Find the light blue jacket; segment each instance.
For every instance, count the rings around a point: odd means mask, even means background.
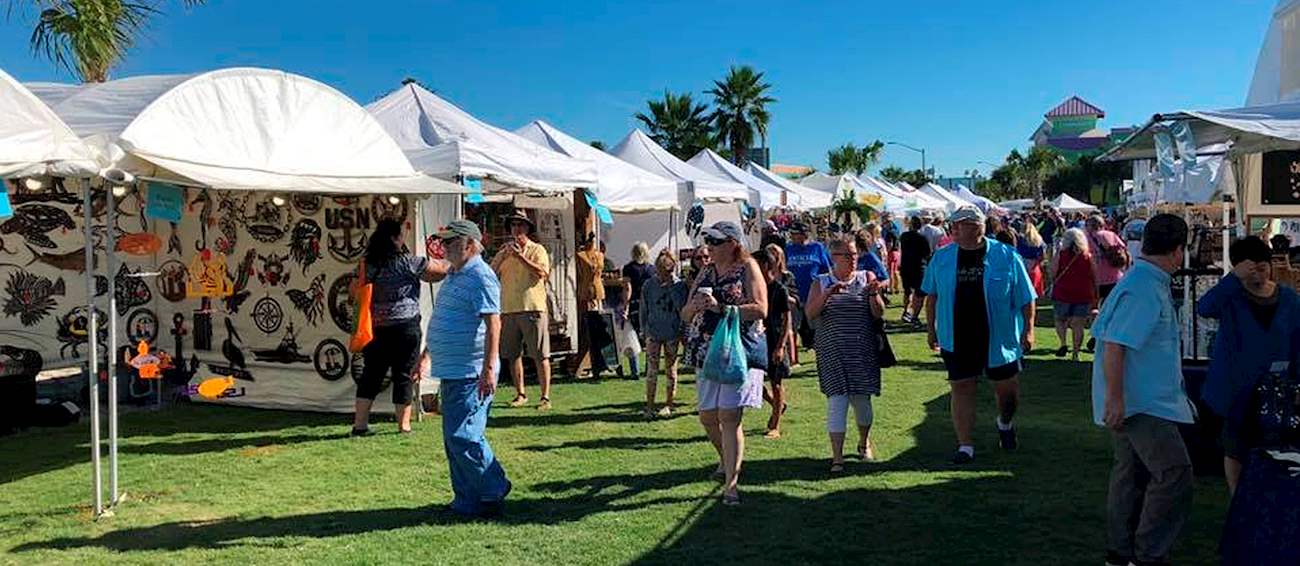
[[[985,237],[986,252],[985,257],[984,288],[986,313],[989,324],[989,341],[988,366],[993,367],[1007,365],[1021,358],[1021,337],[1026,327],[1022,308],[1035,300],[1037,296],[1024,265],[1013,247]],[[954,302],[956,289],[958,245],[952,243],[936,251],[930,260],[923,279],[921,290],[927,295],[936,297],[936,332],[941,349],[953,352],[954,336]]]

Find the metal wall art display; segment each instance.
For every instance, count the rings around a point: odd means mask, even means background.
[[[377,222],[382,219],[395,219],[399,221],[403,221],[407,218],[408,208],[408,203],[406,197],[402,196],[393,197],[381,196],[376,196],[372,198],[371,209],[374,221]],[[390,202],[390,199],[396,200],[396,203]]]
[[[351,301],[350,294],[352,283],[355,278],[355,273],[348,271],[337,277],[328,290],[327,301],[329,311],[331,318],[340,331],[350,334],[353,330],[353,308]]]
[[[213,334],[212,325],[212,315],[211,300],[207,298],[202,299],[200,308],[194,311],[193,316],[194,336],[194,349],[197,351],[211,351]]]
[[[152,299],[152,294],[144,278],[140,275],[143,271],[139,268],[132,268],[122,263],[115,277],[115,296],[119,309],[124,312],[132,308],[148,304]]]
[[[149,232],[137,232],[123,235],[115,240],[115,247],[116,251],[135,256],[150,256],[157,253],[161,248],[162,242],[160,238],[154,234]]]
[[[141,308],[134,311],[128,316],[126,324],[126,331],[129,342],[135,344],[142,341],[152,344],[157,337],[158,333],[158,320],[156,315],[152,310],[145,308]]]
[[[226,265],[226,257],[224,253],[214,253],[210,250],[203,250],[197,254],[189,266],[189,272],[187,280],[187,298],[201,297],[205,298],[229,296],[233,291],[233,286],[229,277]]]
[[[289,247],[290,257],[301,266],[302,274],[306,275],[307,269],[322,257],[321,244],[322,231],[320,225],[310,218],[302,218],[293,226]]]
[[[27,204],[13,208],[13,216],[0,224],[0,234],[19,234],[31,246],[48,249],[56,247],[55,243],[47,234],[56,229],[61,229],[65,231],[75,230],[76,226],[67,211],[50,205],[42,204]]]
[[[340,341],[333,339],[325,339],[316,346],[312,359],[314,367],[319,376],[328,381],[337,381],[347,374],[351,359],[351,355]]]
[[[319,212],[322,206],[323,198],[319,195],[303,193],[296,193],[291,197],[291,201],[296,211],[303,216],[311,216]]]
[[[264,243],[275,243],[282,239],[290,229],[291,213],[289,207],[277,206],[268,200],[255,202],[253,214],[244,216],[242,220],[247,232],[254,240]]]
[[[316,326],[325,308],[325,291],[324,287],[325,275],[321,274],[315,277],[307,289],[289,289],[286,293],[296,309],[304,315],[310,325]]]
[[[21,271],[11,272],[5,286],[6,296],[1,309],[6,318],[18,315],[20,323],[24,326],[33,326],[45,318],[56,306],[56,296],[66,296],[66,287],[63,278],[53,281],[48,278]]]
[[[289,281],[291,275],[284,264],[289,256],[270,253],[264,255],[260,254],[257,257],[261,264],[261,266],[257,273],[258,280],[264,285],[268,287],[274,287],[286,285]]]
[[[372,213],[370,208],[357,206],[357,199],[351,197],[347,199],[332,198],[334,206],[325,207],[324,213],[327,247],[332,257],[340,263],[353,263],[364,253],[368,240],[368,233],[372,227]]]
[[[184,263],[178,260],[171,259],[164,262],[159,268],[159,274],[156,281],[159,294],[165,299],[173,304],[182,301],[186,298],[186,287],[188,271]]]
[[[253,322],[258,329],[264,333],[268,334],[272,334],[279,330],[283,320],[283,311],[280,305],[274,298],[268,296],[260,299],[255,303],[252,313]]]
[[[85,273],[85,247],[80,247],[73,251],[65,253],[45,253],[35,249],[28,244],[27,248],[34,257],[26,265],[39,264],[63,271],[69,271],[80,273]],[[99,263],[99,259],[97,255],[94,259],[97,268]]]
[[[254,263],[257,257],[256,250],[250,248],[236,269],[231,294],[222,300],[227,314],[237,314],[241,306],[251,294],[247,287],[250,279],[255,272]]]
[[[285,334],[275,349],[253,349],[254,360],[285,364],[309,362],[312,358],[300,353],[296,338],[297,334],[291,321],[287,326]]]
[[[68,358],[69,351],[73,357],[80,357],[80,346],[88,342],[89,338],[89,311],[85,305],[75,307],[63,315],[59,321],[56,337],[61,344],[60,353],[61,358]],[[102,310],[95,308],[97,320],[97,331],[101,339],[105,335],[107,324],[107,316]]]
[[[228,375],[234,378],[249,381],[255,381],[252,375],[246,369],[245,357],[240,347],[242,341],[229,317],[224,319],[227,333],[226,339],[222,342],[221,351],[227,362],[227,365],[215,364],[208,364],[209,370],[217,374]]]
[[[222,253],[229,254],[233,253],[238,240],[238,228],[244,220],[244,212],[247,196],[234,196],[223,194],[219,197],[218,206],[219,217],[217,224],[219,235],[215,243],[216,249]]]

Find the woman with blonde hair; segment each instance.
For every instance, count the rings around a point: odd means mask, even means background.
[[[1041,296],[1044,291],[1044,280],[1041,267],[1046,247],[1042,237],[1032,223],[1025,222],[1021,236],[1016,244],[1017,250],[1021,257],[1036,292]]]
[[[1098,302],[1097,280],[1086,235],[1080,228],[1069,228],[1063,235],[1058,253],[1054,257],[1052,297],[1054,303],[1055,327],[1061,345],[1055,353],[1057,357],[1063,357],[1067,351],[1066,340],[1067,325],[1072,331],[1073,359],[1077,361],[1083,341],[1083,335],[1088,317],[1096,314]]]
[[[643,324],[642,335],[646,342],[646,404],[644,412],[646,418],[671,417],[673,410],[677,387],[677,367],[678,347],[684,332],[680,313],[688,297],[688,284],[677,277],[677,260],[665,249],[655,260],[656,279],[645,282],[639,302],[639,317]],[[665,404],[656,411],[657,382],[661,355],[666,376]]]

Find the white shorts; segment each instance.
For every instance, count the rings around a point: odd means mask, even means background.
[[[753,408],[761,408],[763,404],[763,387],[765,376],[765,371],[761,369],[750,369],[744,382],[740,384],[720,384],[710,380],[697,378],[697,391],[698,403],[697,407],[699,411],[730,410],[744,407]],[[696,375],[701,375],[697,368]]]

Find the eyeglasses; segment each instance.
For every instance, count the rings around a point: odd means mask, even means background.
[[[834,257],[845,258],[853,258],[854,254],[846,252],[839,252],[830,254]]]

